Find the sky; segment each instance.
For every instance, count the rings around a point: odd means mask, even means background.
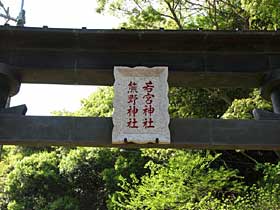
[[[105,16],[95,13],[96,4],[96,0],[24,0],[24,8],[26,12],[26,22],[25,26],[30,27],[38,27],[47,26],[50,28],[79,28],[86,27],[89,29],[107,29],[116,28],[120,22],[117,18],[107,15]],[[22,84],[19,93],[11,99],[11,106],[14,106],[22,104],[26,104],[28,109],[27,115],[51,115],[51,111],[60,110],[74,111],[80,108],[80,102],[82,98],[86,98],[98,88],[95,86],[83,86],[61,85],[26,84]],[[21,4],[21,0],[2,0],[5,6],[10,8],[10,12],[11,16],[16,17],[18,16]],[[12,25],[13,25],[13,22],[8,22]],[[3,19],[0,23],[3,24]]]

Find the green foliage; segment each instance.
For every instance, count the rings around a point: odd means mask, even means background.
[[[223,114],[222,118],[227,119],[251,119],[253,118],[252,113],[253,109],[257,109],[270,110],[272,109],[271,105],[272,104],[262,98],[258,90],[254,90],[250,95],[250,97],[249,98],[239,99],[235,99],[232,104],[224,114]]]
[[[110,1],[106,0],[97,0],[99,6],[96,11],[100,13],[107,12],[121,18],[126,17],[128,20],[121,24],[121,27],[132,28],[136,28],[135,26],[140,29],[148,29],[146,28],[154,29],[171,25],[172,27],[179,28],[175,25],[165,17],[170,15],[169,12],[168,5],[163,3],[164,1],[160,0],[160,1],[153,0],[149,1],[134,0],[136,1],[124,0],[114,0]],[[165,14],[163,16],[163,13],[167,13]]]
[[[73,198],[70,198],[66,196],[62,196],[52,202],[48,204],[45,205],[47,206],[40,208],[43,210],[62,210],[60,209],[67,210],[78,210],[77,203]],[[10,202],[7,207],[8,210],[26,210],[27,208],[25,202],[18,202],[14,200]],[[37,210],[36,208],[37,207],[31,209]]]
[[[275,209],[275,210],[280,208],[280,195],[279,193],[280,187],[279,183],[280,179],[280,163],[276,164],[264,163],[266,164],[258,164],[256,168],[257,171],[261,171],[263,174],[263,178],[257,183],[247,189],[245,195],[241,197],[238,197],[235,201],[228,204],[231,208],[227,209],[237,209],[235,210],[242,209]]]
[[[242,5],[240,0],[230,0],[220,1],[210,0],[208,1],[204,1],[204,5],[201,8],[202,12],[198,13],[193,19],[193,21],[189,24],[188,28],[197,28],[197,27],[206,29],[215,30],[222,30],[226,29],[230,30],[241,29],[249,29],[248,17],[251,15],[245,11]]]
[[[100,13],[109,13],[118,17],[125,18],[122,27],[130,28],[149,29],[157,29],[161,27],[168,29],[192,29],[201,28],[214,30],[223,29],[221,30],[228,29],[233,30],[237,29],[272,30],[279,28],[280,22],[280,2],[277,0],[224,0],[220,1],[214,0],[201,1],[189,0],[147,0],[143,1],[137,0],[98,0],[98,7],[96,11]]]
[[[181,88],[171,88],[169,93],[170,101],[169,112],[172,117],[188,118],[199,118],[203,117],[212,118],[219,118],[224,112],[227,108],[227,104],[222,100],[210,94],[206,91],[202,89],[198,90],[197,89]]]
[[[133,11],[133,15],[129,16],[129,21],[121,24],[122,27],[129,28],[133,29],[135,25],[137,25],[139,29],[146,29],[147,27],[151,29],[157,29],[164,26],[166,22],[166,20],[159,14],[157,10],[156,10],[150,5],[146,7],[145,10],[140,10],[135,8],[131,11]]]
[[[142,168],[146,162],[146,158],[141,156],[141,152],[137,150],[102,149],[96,148],[79,148],[73,149],[53,148],[54,152],[41,152],[24,157],[21,161],[17,161],[13,169],[8,173],[4,188],[2,209],[82,209],[104,209],[108,198],[109,194],[119,189],[118,184],[120,177],[128,177],[131,173],[140,178],[146,170]]]
[[[17,153],[17,147],[13,146],[4,146],[2,152],[2,158],[0,162],[0,209],[4,209],[6,205],[7,201],[7,198],[6,193],[4,190],[7,183],[7,177],[10,172],[14,169],[15,164],[23,158],[23,156],[21,153]]]
[[[182,88],[170,88],[169,95],[170,101],[169,112],[172,117],[189,118],[220,118],[227,109],[232,99],[230,98],[240,98],[248,96],[249,90],[238,89],[234,90],[230,89],[204,89]]]
[[[54,152],[49,153],[45,152],[40,153],[31,155],[31,156],[23,158],[22,160],[17,162],[14,168],[7,177],[5,189],[5,193],[7,197],[8,205],[8,210],[21,209],[50,209],[49,203],[55,202],[57,204],[51,204],[54,206],[59,204],[58,198],[61,199],[65,199],[64,196],[67,192],[69,190],[67,185],[65,183],[66,180],[61,177],[59,173],[58,167],[59,160]],[[76,201],[74,200],[70,206],[72,207]],[[67,209],[66,206],[64,206],[64,209]]]
[[[251,29],[260,30],[267,30],[265,29],[276,30],[280,25],[280,1],[276,0],[241,0],[242,6],[247,13],[250,14],[249,21],[250,27]]]
[[[75,198],[77,198],[79,202],[79,209],[101,209],[105,205],[107,194],[105,183],[103,182],[102,175],[104,168],[112,168],[114,163],[114,152],[109,149],[103,149],[79,148],[70,151],[66,156],[62,157],[59,167],[60,173],[63,177],[67,179],[68,183],[71,188]]]
[[[211,0],[204,1],[184,0],[147,0],[143,1],[135,0],[98,0],[98,5],[97,12],[102,13],[109,13],[119,17],[126,17],[125,22],[121,25],[130,28],[148,28],[152,29],[162,27],[169,29],[181,29],[201,27],[207,29],[251,29],[275,29],[279,28],[280,4],[278,0],[225,0],[221,1]]]
[[[44,209],[45,210],[62,210],[60,209],[67,210],[79,210],[80,208],[78,207],[79,205],[78,201],[73,198],[74,197],[66,196],[62,196],[60,197],[59,197],[55,200],[47,205]]]
[[[113,209],[187,209],[197,206],[200,202],[211,194],[212,198],[220,198],[224,196],[230,196],[238,194],[244,187],[237,174],[237,171],[225,169],[222,165],[218,168],[211,168],[211,163],[217,159],[219,155],[213,156],[207,152],[206,154],[195,152],[182,151],[178,150],[167,160],[169,161],[165,164],[159,164],[152,161],[149,161],[146,165],[150,172],[143,176],[138,181],[134,176],[134,181],[131,185],[124,179],[121,187],[125,190],[117,193],[121,195],[118,200],[114,199],[113,202],[115,205]]]
[[[168,162],[169,158],[175,155],[177,151],[177,149],[160,149],[148,148],[144,148],[146,149],[141,149],[142,154],[141,155],[150,159],[155,163],[159,163],[164,164]]]
[[[113,108],[112,99],[113,101],[113,88],[111,87],[106,87],[104,88],[100,88],[95,92],[88,97],[90,98],[84,99],[81,101],[82,105],[80,110],[77,113],[77,115],[81,116],[108,117],[112,116]]]

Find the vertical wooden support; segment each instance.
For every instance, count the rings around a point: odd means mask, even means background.
[[[13,71],[10,66],[7,65],[3,63],[0,63],[0,116],[1,118],[1,114],[9,112],[9,110],[7,106],[8,100],[9,102],[9,97],[10,97],[18,93],[20,86],[20,81],[19,79]],[[3,147],[3,145],[0,145],[0,160],[1,162]],[[24,104],[24,115],[26,112],[26,107]],[[15,113],[14,111],[15,109],[12,109],[12,112]],[[18,110],[18,106],[16,109],[17,110]],[[22,111],[22,107],[21,105],[21,109]]]
[[[254,118],[258,120],[280,120],[280,70],[278,69],[279,70],[274,70],[265,76],[263,82],[261,86],[261,93],[262,97],[268,100],[271,100],[273,108],[273,112],[269,112],[269,111],[255,109],[253,112]]]

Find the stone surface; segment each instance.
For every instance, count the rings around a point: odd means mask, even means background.
[[[169,103],[168,96],[168,85],[167,81],[168,73],[168,67],[155,67],[151,68],[143,67],[136,67],[132,68],[128,67],[114,67],[114,74],[115,79],[114,88],[115,95],[114,100],[114,105],[113,122],[114,126],[112,134],[112,144],[119,144],[131,142],[143,144],[146,143],[153,143],[166,144],[170,143],[169,119],[168,108]]]

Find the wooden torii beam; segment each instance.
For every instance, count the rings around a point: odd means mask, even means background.
[[[280,68],[280,32],[274,31],[202,31],[198,30],[194,31],[184,30],[180,31],[152,30],[101,30],[71,29],[28,28],[5,26],[0,26],[0,62],[16,67],[16,71],[23,83],[79,84],[84,85],[113,85],[113,66],[120,66],[169,66],[169,86],[208,87],[243,87],[248,88],[260,86],[263,76],[270,71]]]
[[[86,146],[113,147],[137,147],[178,148],[215,149],[231,149],[262,150],[280,150],[280,137],[279,139],[280,123],[276,120],[224,120],[202,119],[172,119],[170,123],[171,139],[171,144],[132,144],[112,145],[112,118],[73,117],[33,116],[0,116],[0,143],[11,145],[35,145],[39,146],[46,145]]]
[[[113,66],[169,66],[169,86],[200,87],[241,87],[245,88],[262,87],[263,95],[269,99],[271,94],[276,113],[279,100],[278,87],[280,83],[278,68],[280,70],[280,31],[217,31],[187,30],[178,31],[162,30],[89,30],[85,28],[79,29],[52,29],[45,27],[39,28],[15,27],[7,26],[0,26],[0,83],[2,90],[0,104],[3,108],[3,101],[10,95],[16,94],[21,83],[77,84],[86,85],[113,85]],[[209,120],[173,119],[170,124],[171,136],[171,145],[152,144],[138,145],[120,145],[131,147],[169,147],[231,149],[280,149],[280,139],[278,135],[280,129],[279,116],[271,113],[267,120]],[[112,123],[110,118],[93,118],[21,116],[12,113],[18,111],[1,110],[0,121],[0,144],[57,145],[111,146],[111,137]]]

